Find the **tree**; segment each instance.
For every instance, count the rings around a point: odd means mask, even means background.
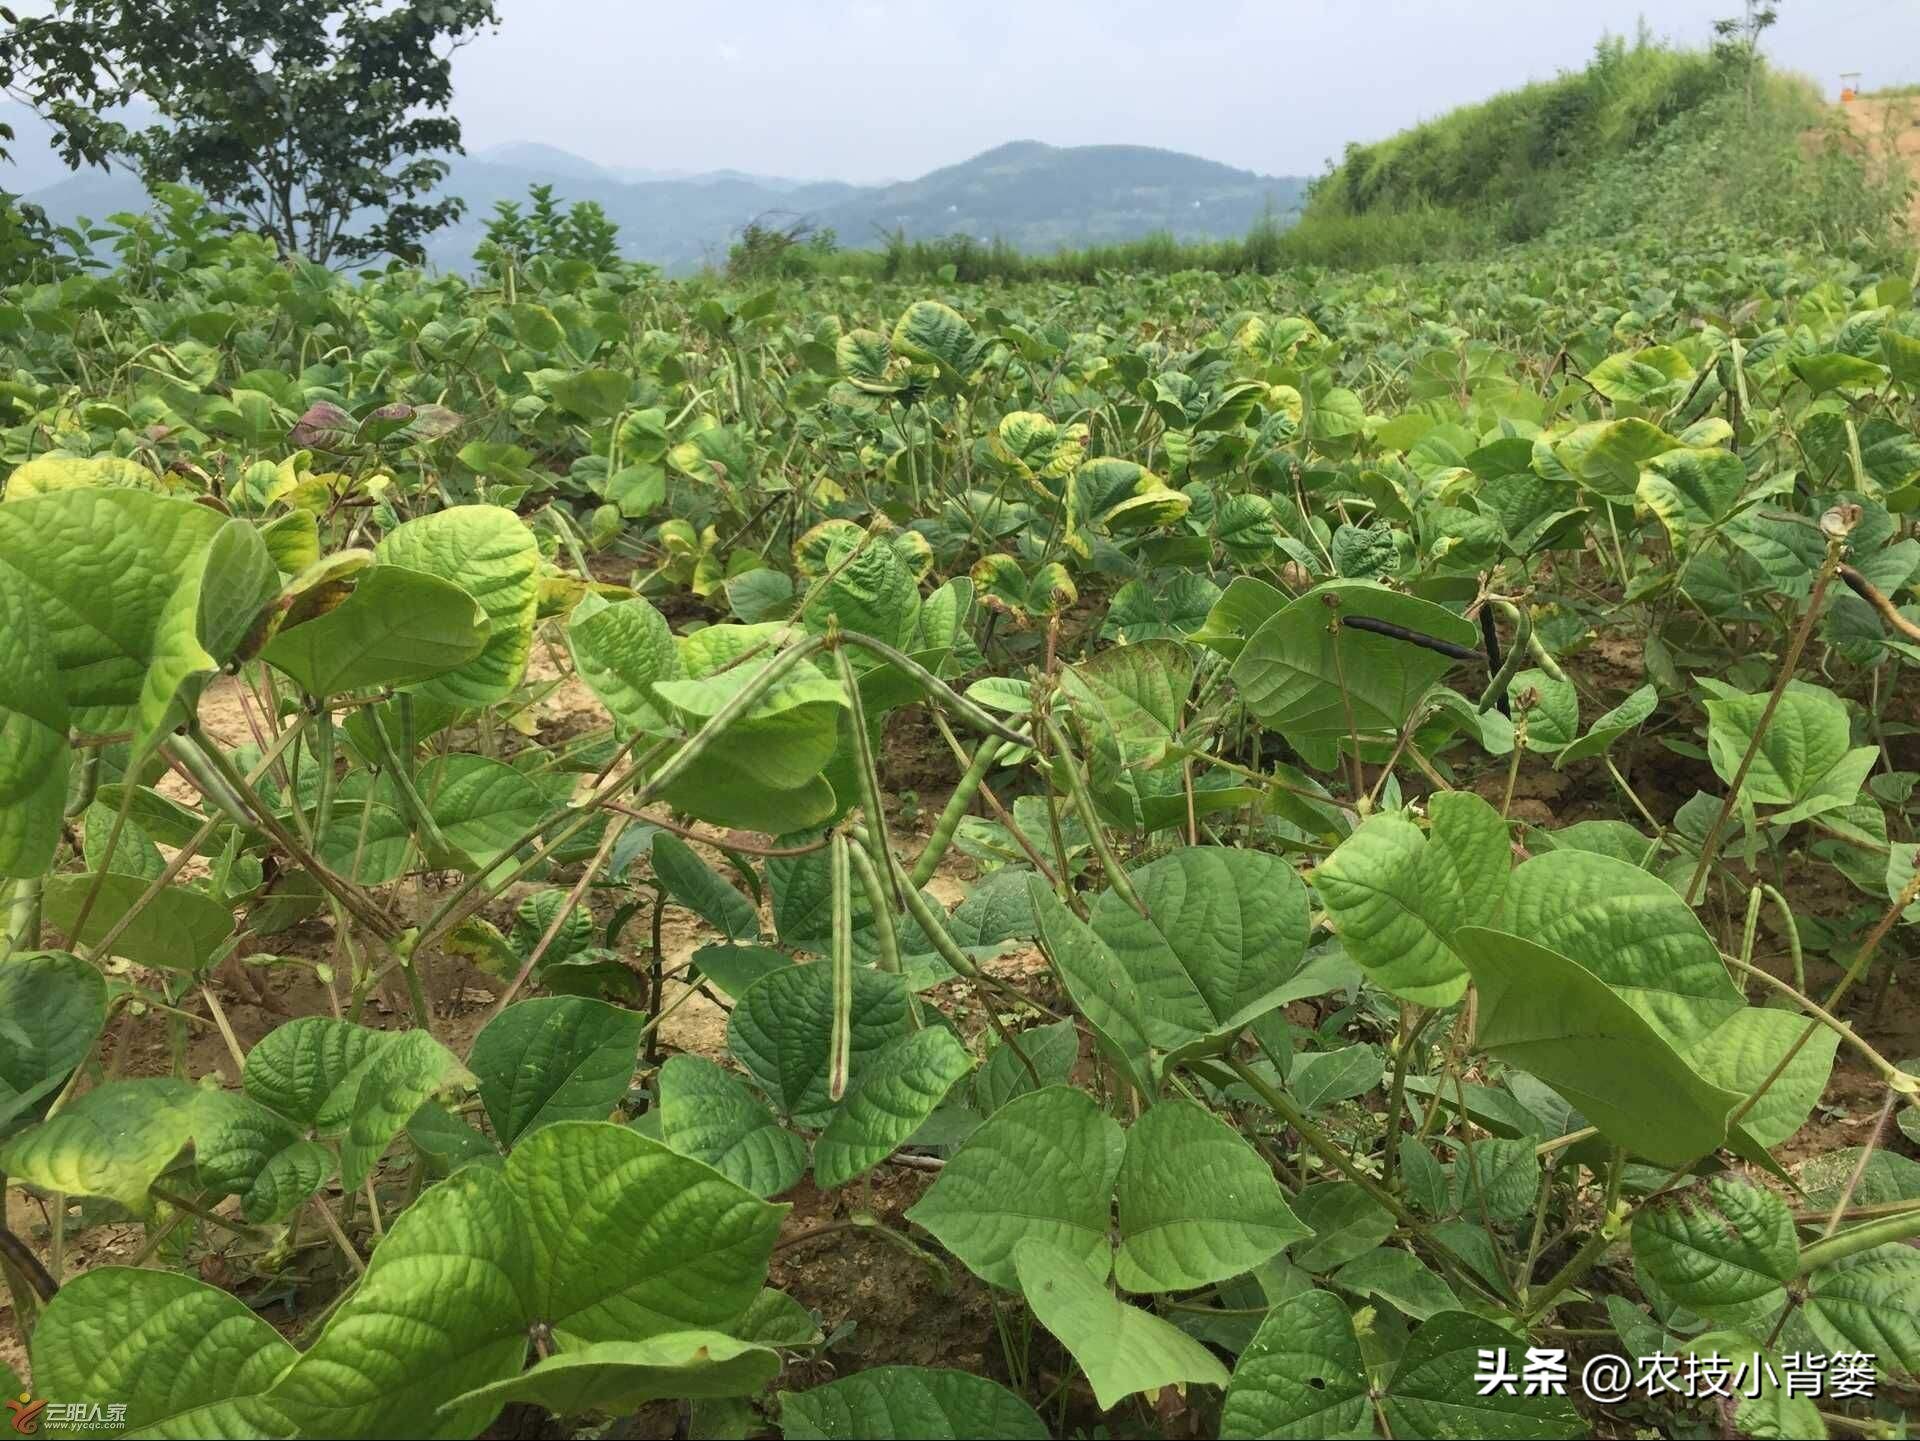
[[[1778,5],[1759,0],[1744,0],[1743,15],[1713,21],[1713,28],[1718,42],[1736,61],[1744,65],[1746,109],[1750,117],[1753,109],[1753,86],[1759,58],[1759,43],[1762,33],[1778,21]]]
[[[492,0],[56,0],[49,14],[22,19],[0,7],[0,84],[51,122],[56,146],[70,166],[127,162],[149,187],[165,181],[190,184],[276,241],[284,251],[324,263],[386,254],[419,258],[423,239],[464,212],[461,200],[431,194],[448,172],[442,153],[462,151],[460,123],[450,113],[452,51],[498,20]],[[158,112],[158,122],[136,129],[114,114],[141,102]]]

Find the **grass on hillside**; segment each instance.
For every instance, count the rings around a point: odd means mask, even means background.
[[[1270,214],[1240,238],[1191,244],[1162,233],[1123,243],[1032,256],[999,239],[887,237],[882,249],[860,250],[751,231],[729,256],[732,279],[849,275],[971,283],[1051,280],[1088,285],[1115,273],[1171,274],[1189,270],[1269,274],[1299,266],[1360,269],[1429,260],[1472,260],[1515,242],[1605,238],[1642,226],[1695,229],[1703,220],[1744,225],[1782,239],[1832,246],[1896,244],[1904,175],[1871,175],[1845,146],[1805,144],[1805,137],[1836,121],[1810,80],[1763,69],[1750,79],[1744,62],[1720,52],[1678,50],[1644,38],[1603,41],[1588,67],[1466,107],[1371,146],[1350,146],[1344,161],[1315,183],[1304,217],[1288,228]]]

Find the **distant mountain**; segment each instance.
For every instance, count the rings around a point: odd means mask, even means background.
[[[670,172],[621,177],[594,162],[556,147],[539,142],[517,141],[490,146],[473,153],[472,160],[498,166],[544,172],[554,179],[601,180],[679,178]]]
[[[802,221],[834,229],[843,245],[870,246],[895,229],[922,240],[960,233],[987,240],[999,237],[1027,252],[1134,238],[1161,230],[1187,240],[1241,235],[1268,208],[1285,221],[1296,215],[1304,198],[1305,179],[1263,176],[1181,153],[1137,146],[1058,147],[1021,140],[913,180],[875,186],[761,176],[735,171],[693,173],[608,167],[550,145],[515,141],[451,159],[445,190],[466,200],[466,217],[432,237],[428,258],[444,270],[466,270],[498,201],[525,202],[529,186],[549,183],[563,202],[596,201],[619,227],[623,253],[680,272],[723,261],[730,243],[749,221]],[[134,178],[120,171],[66,171],[46,148],[44,126],[18,107],[0,107],[0,123],[15,124],[14,165],[0,167],[0,189],[19,190],[61,224],[146,207],[146,196]]]
[[[814,215],[815,223],[833,227],[844,243],[870,243],[876,233],[902,229],[912,238],[965,233],[983,241],[999,237],[1028,253],[1129,239],[1164,230],[1184,240],[1241,236],[1269,207],[1282,222],[1296,215],[1305,198],[1305,178],[1263,176],[1174,151],[1123,145],[1059,147],[1019,140],[913,180],[867,191]]]

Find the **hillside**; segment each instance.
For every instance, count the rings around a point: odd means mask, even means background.
[[[624,254],[681,272],[722,258],[739,229],[756,218],[802,219],[835,230],[844,246],[870,246],[897,228],[916,240],[961,233],[1033,252],[1168,232],[1186,241],[1239,236],[1269,208],[1284,218],[1297,210],[1306,188],[1301,177],[1267,177],[1176,152],[1133,146],[1056,147],[1026,140],[1003,146],[911,181],[864,187],[831,180],[801,180],[728,171],[614,170],[550,145],[516,141],[452,159],[445,190],[467,201],[466,217],[432,237],[428,259],[445,270],[465,269],[497,201],[524,201],[529,186],[549,183],[564,202],[596,202],[618,226]],[[61,224],[145,207],[144,193],[135,178],[122,172],[68,172],[49,154],[43,126],[16,106],[6,115],[19,131],[12,168],[0,167],[0,189],[17,189]]]
[[[1842,104],[1839,115],[1856,145],[1856,152],[1873,171],[1920,182],[1920,96],[1901,94],[1884,96],[1862,95]],[[1920,236],[1920,184],[1914,184],[1909,197],[1908,224],[1913,233]]]
[[[1738,225],[1783,239],[1823,241],[1833,233],[1879,233],[1901,207],[1905,175],[1896,167],[1863,163],[1865,146],[1848,138],[1847,121],[1823,103],[1813,82],[1746,61],[1743,52],[1677,50],[1644,37],[1636,43],[1605,39],[1586,68],[1491,97],[1371,144],[1349,144],[1340,163],[1313,183],[1302,221],[1283,238],[1289,260],[1351,266],[1489,255],[1503,245],[1539,239],[1600,241],[1638,228],[1690,233],[1703,225]]]

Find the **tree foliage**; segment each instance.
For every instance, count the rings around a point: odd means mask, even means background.
[[[54,126],[54,143],[70,165],[128,163],[150,186],[185,180],[271,238],[284,250],[321,262],[419,254],[422,238],[459,216],[460,200],[431,194],[448,171],[439,154],[460,150],[460,122],[450,114],[452,49],[497,20],[493,0],[305,0],[282,4],[251,0],[59,0],[47,16],[13,17],[0,43],[0,81],[26,100]],[[145,126],[129,118],[129,107],[151,107],[158,119]]]

